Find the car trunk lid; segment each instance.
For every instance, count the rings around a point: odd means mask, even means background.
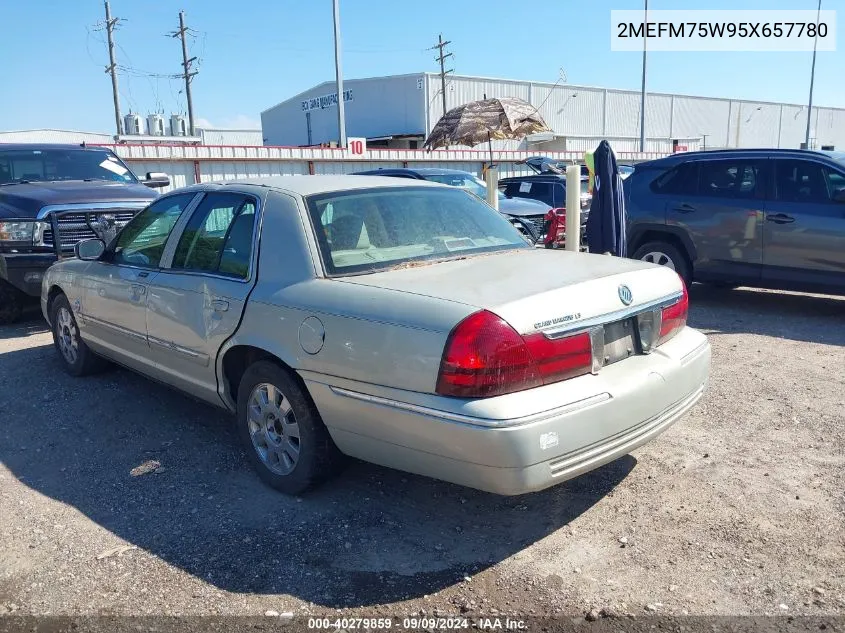
[[[527,249],[469,257],[462,259],[405,267],[369,274],[342,278],[343,282],[406,292],[464,304],[492,312],[505,320],[520,334],[541,331],[554,334],[622,319],[625,315],[647,310],[681,292],[681,280],[669,269],[637,261],[603,255],[589,255],[557,250]]]

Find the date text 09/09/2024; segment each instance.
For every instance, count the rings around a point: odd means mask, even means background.
[[[487,630],[518,631],[527,629],[527,623],[523,620],[514,618],[493,616],[472,618],[458,617],[434,617],[416,616],[399,619],[387,618],[308,618],[308,629],[333,631],[384,630],[396,629],[401,630],[462,630],[466,629]]]

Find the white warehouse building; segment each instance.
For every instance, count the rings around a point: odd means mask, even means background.
[[[533,136],[521,142],[510,141],[494,142],[494,149],[527,149],[539,151],[585,151],[594,149],[600,140],[606,137],[617,151],[638,151],[640,131],[640,95],[639,91],[527,81],[451,75],[447,76],[446,109],[485,97],[515,96],[535,105],[555,133]],[[682,150],[739,147],[766,147],[799,148],[806,138],[807,105],[653,93],[647,93],[645,113],[646,152],[672,152],[674,144]],[[347,136],[367,138],[369,147],[419,148],[443,112],[439,73],[418,73],[343,81]],[[265,145],[310,146],[333,143],[338,141],[337,100],[334,81],[324,82],[260,113]],[[813,107],[811,117],[811,148],[845,148],[845,108]]]

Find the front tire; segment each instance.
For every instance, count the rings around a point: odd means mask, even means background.
[[[687,259],[676,246],[668,242],[660,241],[653,241],[642,245],[634,253],[632,258],[664,266],[672,269],[681,277],[688,288],[692,282],[692,272],[691,267]]]
[[[9,325],[18,321],[22,315],[23,309],[23,294],[16,288],[0,279],[0,325]]]
[[[342,455],[334,444],[314,405],[304,390],[287,370],[270,361],[258,361],[247,369],[239,385],[237,403],[237,415],[238,433],[254,468],[265,483],[286,494],[298,494],[326,480],[336,473],[342,463]]]
[[[75,377],[81,377],[101,371],[107,364],[105,360],[93,353],[81,338],[76,320],[66,296],[62,294],[53,300],[50,311],[53,339],[61,363],[66,372]]]

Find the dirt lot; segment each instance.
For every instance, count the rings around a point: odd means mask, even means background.
[[[264,487],[248,467],[226,415],[121,369],[79,381],[64,375],[55,359],[49,334],[38,317],[0,331],[0,614],[264,614],[268,612],[385,614],[584,614],[594,608],[634,614],[845,614],[845,299],[745,290],[729,291],[695,287],[690,323],[708,333],[713,347],[712,382],[702,402],[677,425],[633,455],[549,491],[519,498],[503,498],[360,463],[353,464],[340,479],[302,498],[287,498]],[[132,477],[130,472],[150,459],[161,463],[159,471]]]

